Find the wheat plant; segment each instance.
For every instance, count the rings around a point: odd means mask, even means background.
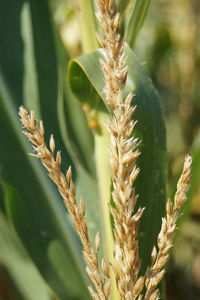
[[[112,185],[112,201],[107,207],[108,212],[112,215],[113,223],[114,246],[112,250],[114,259],[109,262],[106,255],[100,258],[99,253],[100,246],[108,241],[100,241],[100,233],[96,233],[95,242],[91,241],[85,216],[86,212],[83,198],[77,201],[75,184],[73,183],[71,166],[64,175],[61,170],[61,155],[59,151],[55,153],[55,142],[52,135],[48,146],[46,143],[43,122],[37,124],[35,115],[33,111],[29,112],[21,105],[19,113],[24,129],[23,133],[32,143],[34,151],[31,155],[40,159],[42,164],[47,170],[50,178],[57,186],[58,190],[62,197],[65,205],[71,216],[74,227],[80,238],[83,248],[82,252],[86,263],[86,271],[93,284],[88,287],[91,297],[96,300],[115,299],[131,300],[136,299],[154,300],[160,299],[161,295],[158,286],[164,275],[167,262],[169,258],[169,251],[173,244],[173,239],[181,209],[186,199],[190,178],[192,160],[190,156],[186,156],[181,176],[178,182],[173,203],[169,198],[166,205],[166,216],[162,218],[162,223],[160,231],[157,237],[157,243],[152,250],[150,264],[143,273],[141,269],[140,245],[138,241],[138,229],[145,207],[136,207],[140,201],[140,195],[136,194],[135,183],[140,170],[137,164],[140,153],[140,145],[143,141],[135,135],[135,128],[137,121],[134,117],[138,108],[134,103],[134,97],[132,93],[125,93],[129,68],[125,51],[125,41],[120,32],[120,17],[115,0],[98,0],[98,6],[97,17],[101,26],[103,34],[98,34],[97,38],[102,48],[103,54],[99,61],[104,77],[104,86],[103,91],[105,98],[105,103],[109,111],[109,116],[104,124],[110,136],[110,144],[107,153],[109,157],[109,173]],[[117,292],[113,292],[115,283]],[[146,255],[151,255],[147,251]]]

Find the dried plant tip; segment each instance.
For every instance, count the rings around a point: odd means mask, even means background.
[[[20,106],[19,109],[19,115],[22,119],[23,118],[24,121],[26,119],[28,115],[28,111],[22,106]]]
[[[49,145],[52,153],[53,154],[55,150],[55,143],[53,135],[50,136],[50,141]]]
[[[166,205],[166,211],[169,216],[172,212],[172,204],[170,199],[168,199]]]
[[[151,294],[149,298],[145,299],[147,298],[144,299],[149,300],[158,300],[161,298],[159,296],[160,294],[158,289],[156,290]]]
[[[61,166],[61,154],[59,150],[56,155],[55,166],[58,168],[62,167]]]
[[[191,172],[192,158],[191,156],[187,154],[185,158],[184,165],[183,169],[185,173],[189,173],[190,175]]]
[[[114,24],[114,26],[116,29],[119,24],[120,19],[120,15],[121,14],[117,13],[114,18],[114,23],[113,21]]]
[[[177,185],[177,190],[175,196],[174,203],[175,201],[175,209],[178,211],[186,200],[186,194],[189,188],[189,183],[191,175],[191,169],[192,159],[188,154],[185,158],[183,169],[182,173]]]
[[[98,231],[95,237],[95,244],[96,250],[98,253],[100,246],[100,235]]]
[[[155,246],[154,245],[151,255],[151,262],[153,265],[155,261],[157,256],[157,251]]]
[[[142,291],[144,287],[145,277],[141,276],[134,284],[133,290],[133,294],[134,296],[138,296]]]
[[[162,270],[155,275],[155,286],[157,286],[157,282],[161,282],[162,279],[166,271],[164,269]]]
[[[23,130],[21,131],[23,134],[24,135],[31,141],[33,139],[35,143],[37,141],[35,140],[33,135],[29,132]]]
[[[106,297],[108,298],[110,294],[111,288],[111,283],[110,279],[108,280],[107,280],[104,286],[104,289]]]
[[[83,217],[85,216],[85,207],[82,197],[80,199],[80,211]]]
[[[39,131],[41,136],[43,137],[45,133],[44,130],[43,122],[41,121],[40,120]]]
[[[72,173],[71,166],[70,166],[67,171],[66,175],[66,179],[68,183],[71,181],[72,177]]]
[[[40,154],[28,153],[29,155],[36,158],[43,159],[45,158],[45,154]]]
[[[108,264],[103,260],[105,259],[102,259],[101,264],[101,268],[103,273],[105,277],[109,278],[110,274],[109,276],[109,268]]]

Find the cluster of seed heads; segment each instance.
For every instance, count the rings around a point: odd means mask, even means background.
[[[160,296],[158,286],[165,273],[165,266],[169,257],[169,250],[172,246],[172,242],[180,209],[186,200],[186,194],[189,184],[191,169],[191,156],[186,156],[182,174],[178,182],[174,202],[167,200],[166,215],[162,220],[162,225],[157,241],[157,247],[153,247],[151,258],[151,264],[147,269],[144,275],[140,275],[140,261],[137,237],[139,222],[145,208],[140,208],[135,212],[135,207],[138,197],[133,186],[139,172],[136,162],[140,154],[138,148],[139,140],[133,136],[133,130],[136,123],[133,119],[135,108],[132,104],[132,94],[129,94],[124,100],[123,93],[126,82],[128,68],[124,51],[124,40],[120,34],[120,19],[115,0],[99,0],[97,16],[102,27],[103,37],[97,36],[104,53],[104,59],[99,60],[104,75],[105,83],[104,91],[107,104],[111,112],[111,117],[105,125],[110,135],[110,145],[109,154],[110,174],[113,186],[112,198],[115,204],[109,208],[114,220],[114,236],[115,240],[114,253],[115,265],[108,264],[103,257],[99,264],[100,237],[98,232],[95,238],[95,248],[90,241],[85,216],[85,206],[82,198],[77,202],[71,167],[64,175],[61,171],[61,157],[60,152],[55,153],[55,142],[52,135],[48,147],[45,142],[44,135],[44,128],[41,121],[38,126],[33,112],[29,112],[22,106],[19,112],[23,126],[27,130],[23,132],[32,143],[34,151],[31,155],[37,157],[48,171],[49,176],[56,185],[71,216],[75,228],[80,237],[83,247],[83,255],[87,265],[86,270],[95,287],[88,286],[92,298],[96,300],[104,300],[109,299],[111,289],[110,268],[113,270],[120,299],[125,300],[141,299],[148,300],[157,300]]]

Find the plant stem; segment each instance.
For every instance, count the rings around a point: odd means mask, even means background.
[[[81,36],[82,47],[83,53],[87,53],[96,50],[98,47],[98,43],[96,39],[96,25],[94,9],[92,0],[78,0],[78,6],[77,10],[79,17]]]
[[[101,125],[101,133],[97,132],[94,136],[95,142],[95,157],[97,174],[98,184],[100,196],[101,202],[100,200],[101,206],[102,226],[103,232],[102,232],[104,243],[103,242],[104,251],[107,261],[115,266],[113,251],[114,253],[114,242],[110,214],[109,205],[111,194],[110,195],[111,187],[111,182],[109,174],[108,152],[108,148],[110,143],[109,135],[107,131],[104,126],[104,122],[108,117],[108,115],[104,113],[99,113],[99,120]],[[116,300],[120,299],[116,285],[115,278],[114,274],[111,267],[111,299]]]

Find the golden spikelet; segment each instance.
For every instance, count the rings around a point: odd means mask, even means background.
[[[102,279],[99,268],[98,261],[98,253],[100,245],[100,240],[99,233],[97,233],[95,240],[96,249],[93,249],[89,239],[87,225],[85,219],[85,207],[82,199],[80,199],[80,205],[77,204],[75,192],[75,187],[72,178],[72,172],[70,166],[65,175],[60,171],[61,163],[61,156],[60,152],[55,153],[55,142],[53,136],[50,137],[49,148],[46,145],[44,137],[44,129],[42,121],[40,121],[40,126],[37,125],[35,116],[33,112],[28,113],[28,112],[25,108],[21,106],[19,112],[22,124],[26,130],[22,132],[31,141],[35,153],[31,155],[40,159],[44,167],[48,170],[48,174],[57,187],[71,216],[75,228],[80,237],[83,247],[83,253],[87,266],[86,270],[96,289],[96,293],[91,286],[89,290],[93,298],[97,300],[107,300],[109,293],[109,277],[109,273],[105,272],[108,279]]]
[[[140,153],[137,149],[139,141],[131,136],[136,122],[132,119],[135,108],[131,105],[132,99],[132,94],[128,95],[124,101],[123,96],[123,91],[125,86],[127,75],[127,67],[126,58],[124,52],[124,41],[119,32],[120,24],[116,4],[114,0],[107,1],[103,0],[99,0],[99,11],[97,15],[103,30],[104,38],[97,37],[104,51],[105,60],[100,60],[105,79],[105,86],[104,91],[106,98],[107,104],[113,112],[113,117],[106,125],[111,137],[111,143],[109,152],[110,160],[110,172],[114,190],[113,189],[112,195],[116,208],[110,207],[110,210],[113,217],[115,226],[114,230],[115,242],[115,259],[119,267],[116,271],[117,285],[121,299],[132,299],[139,294],[143,288],[144,282],[144,277],[138,278],[140,267],[138,244],[136,240],[139,222],[144,209],[140,209],[133,215],[134,208],[137,200],[137,196],[132,186],[138,174],[139,170],[136,165],[136,161]]]
[[[156,288],[162,279],[165,273],[164,268],[168,260],[169,255],[168,253],[170,249],[173,245],[172,242],[176,227],[177,220],[179,216],[181,207],[187,199],[186,194],[188,190],[191,173],[191,166],[192,160],[188,154],[185,158],[185,160],[182,173],[177,185],[177,190],[174,199],[173,205],[169,199],[168,200],[166,206],[166,217],[162,219],[162,224],[160,232],[158,236],[157,242],[158,248],[158,253],[154,246],[151,257],[151,265],[147,272],[145,281],[146,291],[144,299],[146,300],[153,299],[151,300],[159,299],[159,290],[156,290]]]

